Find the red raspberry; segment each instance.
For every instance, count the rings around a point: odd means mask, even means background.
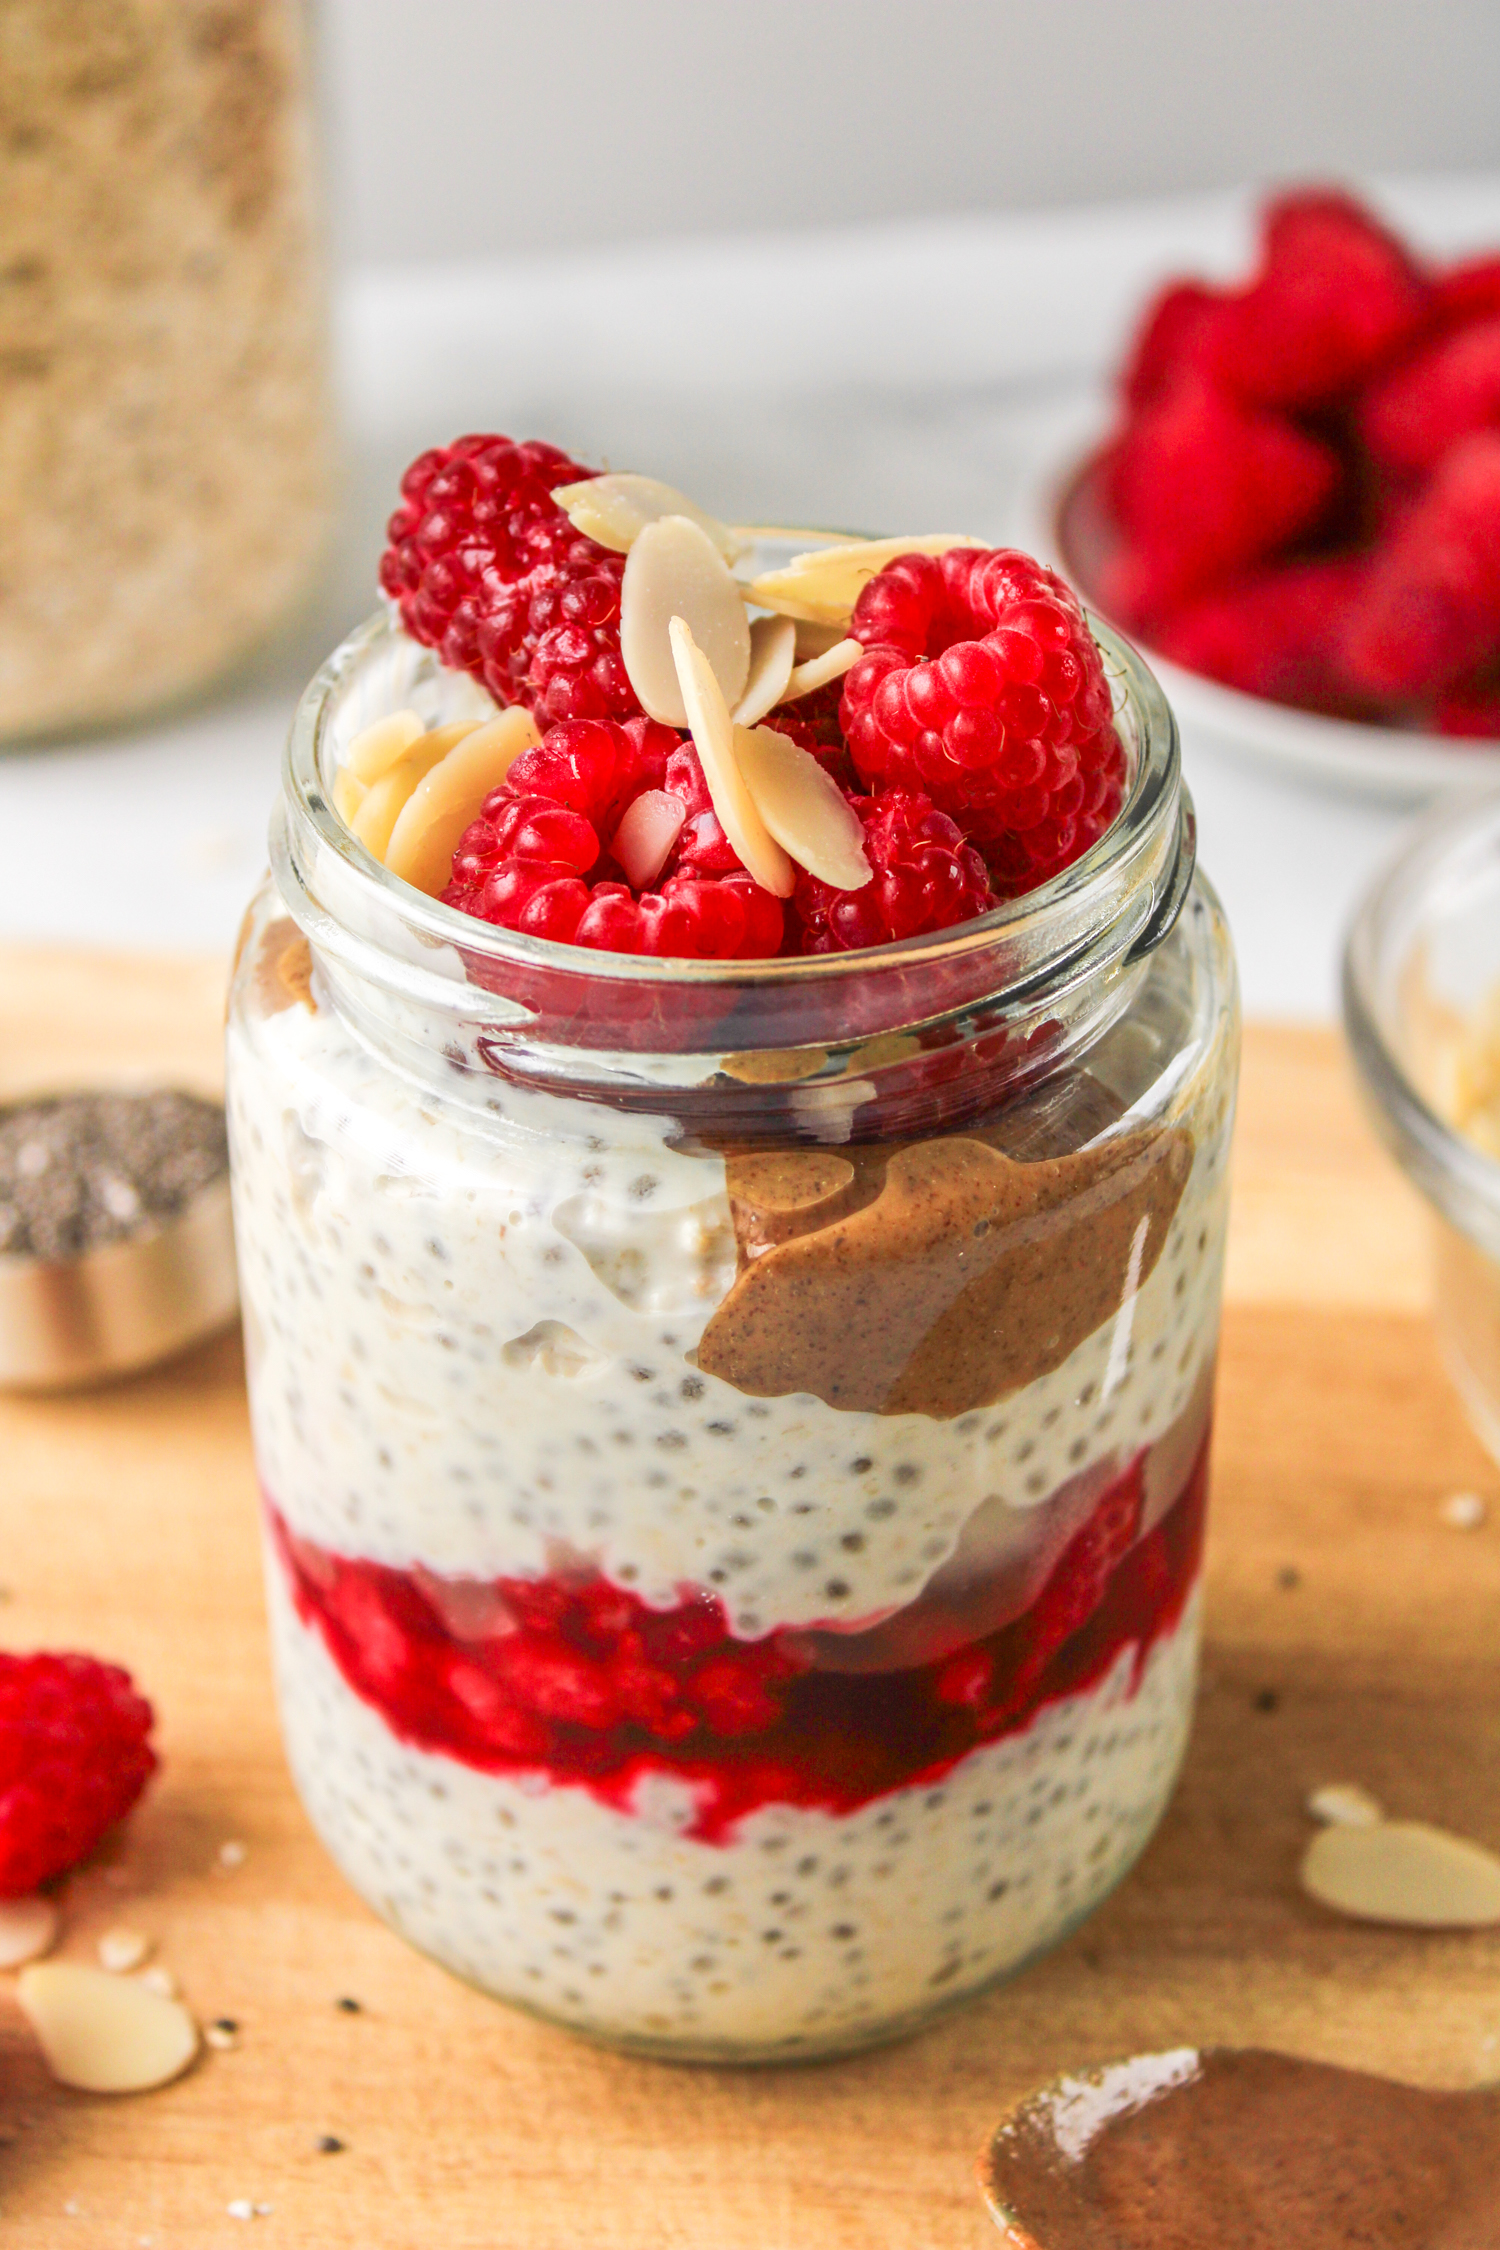
[[[875,872],[870,882],[854,893],[836,890],[804,871],[798,874],[794,906],[803,954],[853,950],[952,926],[984,913],[994,904],[984,862],[951,818],[934,808],[926,794],[897,787],[871,797],[850,797],[865,830],[865,850]]]
[[[636,897],[607,859],[607,848],[625,808],[642,790],[660,788],[692,753],[673,729],[639,717],[626,722],[572,721],[551,728],[539,745],[521,755],[459,842],[443,901],[482,920],[559,942],[624,952],[691,958],[761,958],[779,952],[782,936],[781,903],[760,889],[730,852],[727,871],[711,880],[692,870],[669,877],[659,893]],[[606,872],[590,886],[582,878],[602,860]]]
[[[1435,721],[1439,731],[1450,736],[1472,739],[1500,739],[1500,679],[1491,673],[1459,684],[1440,697],[1435,712]]]
[[[22,1895],[82,1861],[134,1804],[158,1762],[148,1743],[154,1715],[123,1669],[77,1654],[0,1655],[0,1896]]]
[[[1357,414],[1358,431],[1378,469],[1393,479],[1415,479],[1427,474],[1460,438],[1500,423],[1500,314],[1444,335],[1378,381],[1362,399]]]
[[[1074,594],[1055,574],[1016,550],[955,549],[939,558],[908,556],[896,559],[862,590],[850,628],[866,649],[845,680],[840,714],[855,768],[872,791],[896,788],[923,793],[938,810],[950,814],[990,864],[996,892],[1005,897],[1040,883],[1093,844],[1119,808],[1125,770],[1102,659]]]
[[[1340,655],[1351,685],[1372,697],[1399,700],[1435,695],[1483,665],[1500,647],[1500,433],[1486,432],[1463,440],[1438,468],[1431,482],[1373,559],[1365,591],[1347,624]]]
[[[1500,255],[1488,254],[1462,263],[1436,275],[1432,284],[1432,303],[1434,312],[1443,326],[1451,327],[1500,315]]]
[[[1114,458],[1111,481],[1115,514],[1129,544],[1103,589],[1110,608],[1134,625],[1268,556],[1290,539],[1311,530],[1329,507],[1341,480],[1340,462],[1330,448],[1279,416],[1229,400],[1199,376],[1188,373],[1143,411],[1125,431]]]
[[[1358,203],[1336,191],[1316,190],[1291,194],[1267,206],[1261,271],[1247,287],[1225,298],[1216,315],[1208,352],[1215,374],[1242,398],[1260,405],[1306,408],[1338,403],[1413,339],[1428,311],[1428,287],[1405,248]]]
[[[1272,567],[1236,580],[1161,619],[1153,635],[1156,646],[1173,661],[1248,694],[1324,712],[1351,715],[1352,700],[1338,668],[1338,647],[1369,570],[1362,557],[1333,556]]]
[[[1120,379],[1120,389],[1128,407],[1138,410],[1164,391],[1184,367],[1201,367],[1221,293],[1194,279],[1185,279],[1167,284],[1149,304],[1136,329]]]
[[[402,479],[403,504],[390,519],[380,578],[413,637],[438,650],[447,664],[475,675],[501,702],[525,704],[544,721],[625,718],[640,711],[618,650],[620,589],[625,560],[577,531],[551,498],[551,488],[594,475],[550,445],[475,435],[420,456]]]
[[[1096,1510],[1065,1547],[1032,1608],[1027,1612],[1024,1655],[1007,1683],[1004,1703],[987,1716],[992,1729],[1008,1713],[1025,1706],[1053,1656],[1087,1622],[1106,1596],[1113,1575],[1137,1541],[1144,1505],[1143,1456],[1138,1456],[1130,1469],[1107,1490]]]

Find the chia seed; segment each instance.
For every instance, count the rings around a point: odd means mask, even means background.
[[[141,1094],[79,1092],[24,1102],[0,1110],[0,1253],[60,1263],[155,1230],[179,1215],[196,1194],[226,1172],[228,1160],[224,1113],[219,1105],[185,1093],[164,1089]]]

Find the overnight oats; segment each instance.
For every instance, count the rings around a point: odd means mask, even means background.
[[[757,2060],[831,2053],[905,2030],[1054,1945],[1130,1867],[1166,1805],[1189,1728],[1238,1022],[1229,939],[1194,858],[1173,722],[1148,672],[1037,563],[949,536],[851,543],[729,529],[646,478],[592,476],[549,448],[472,438],[414,465],[381,575],[391,604],[336,652],[300,707],[272,838],[273,876],[247,915],[231,999],[228,1114],[276,1673],[289,1759],[312,1820],[350,1882],[404,1936],[476,1986],[603,2038],[668,2057]]]

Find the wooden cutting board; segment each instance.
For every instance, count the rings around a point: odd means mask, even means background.
[[[208,2053],[185,2081],[144,2098],[84,2098],[53,2086],[0,1979],[0,2225],[14,2250],[242,2250],[248,2225],[226,2211],[237,2198],[274,2207],[250,2223],[269,2245],[522,2250],[979,2250],[992,2236],[971,2183],[974,2156],[1003,2103],[1069,2064],[1183,2042],[1250,2041],[1453,2086],[1500,2075],[1500,1935],[1419,1936],[1344,1925],[1303,1899],[1295,1883],[1307,1790],[1333,1778],[1360,1780],[1393,1807],[1500,1845],[1500,1479],[1470,1436],[1440,1373],[1428,1328],[1422,1214],[1358,1117],[1334,1035],[1259,1026],[1247,1040],[1214,1487],[1205,1690],[1185,1780],[1146,1859],[1095,1919],[1043,1965],[911,2042],[843,2064],[770,2072],[684,2070],[616,2058],[468,1992],[389,1935],[332,1871],[293,1799],[277,1744],[264,1643],[239,1346],[226,1336],[168,1370],[84,1398],[0,1402],[0,1634],[10,1646],[82,1645],[126,1661],[157,1703],[165,1770],[106,1863],[67,1886],[65,1952],[83,1958],[120,1921],[149,1933],[201,2018],[236,2018],[239,2049]],[[0,1096],[85,1078],[166,1076],[207,1089],[218,1078],[219,965],[0,951]],[[1468,1534],[1444,1526],[1438,1504],[1462,1487],[1495,1501],[1494,1521]],[[218,1865],[226,1841],[244,1843],[243,1865]]]

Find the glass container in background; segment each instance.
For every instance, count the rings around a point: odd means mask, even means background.
[[[1434,1316],[1445,1365],[1482,1443],[1500,1461],[1500,997],[1500,794],[1449,802],[1415,828],[1363,900],[1350,931],[1343,970],[1344,1023],[1369,1113],[1382,1138],[1432,1209]]]
[[[8,0],[0,11],[0,739],[103,725],[167,704],[210,680],[253,646],[306,590],[330,525],[334,447],[307,12],[298,0]]]

